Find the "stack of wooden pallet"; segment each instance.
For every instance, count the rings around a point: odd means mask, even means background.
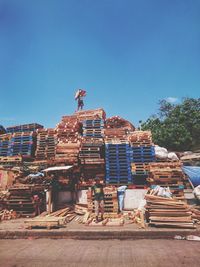
[[[107,129],[114,128],[114,129],[119,128],[130,131],[134,131],[135,129],[135,127],[128,121],[118,116],[116,116],[106,119],[106,127]]]
[[[105,187],[104,190],[104,208],[105,216],[111,215],[109,216],[116,215],[118,212],[118,203],[117,192],[116,188],[112,187],[113,188]],[[94,201],[94,197],[93,195],[91,199],[91,195],[89,191],[88,194],[88,211],[93,213],[95,212]]]
[[[175,199],[160,197],[153,195],[149,194],[145,196],[147,203],[146,207],[147,211],[147,217],[149,221],[150,225],[158,227],[166,227],[187,228],[195,228],[194,223],[192,219],[192,212],[190,211],[190,207],[184,202]]]
[[[86,120],[91,120],[100,119],[105,120],[106,116],[106,114],[104,110],[100,108],[99,109],[93,110],[89,110],[79,111],[75,113],[75,114],[80,122],[82,122]]]
[[[24,157],[34,157],[36,145],[36,136],[35,132],[31,132],[25,131],[27,132],[16,132],[12,134],[9,145],[9,156],[16,156],[20,155]]]
[[[44,195],[40,193],[45,189],[40,187],[35,186],[31,186],[15,185],[17,186],[10,187],[7,195],[2,201],[2,205],[5,209],[12,210],[16,212],[18,216],[23,217],[33,217],[36,215],[35,212],[35,203],[33,199],[33,195],[39,193],[41,197],[42,196]],[[40,210],[44,210],[45,206],[45,202],[43,198],[40,198]]]
[[[57,141],[57,135],[54,129],[42,129],[37,131],[37,144],[35,156],[37,161],[38,160],[53,159],[55,158],[56,147]]]
[[[42,129],[43,127],[43,126],[37,123],[30,123],[32,124],[28,124],[13,126],[9,127],[6,129],[7,133],[25,132],[29,132],[36,131],[38,129]]]
[[[106,163],[106,184],[121,185],[128,184],[132,184],[131,165],[131,152],[129,144],[114,144],[106,143],[105,147]]]
[[[58,143],[56,149],[56,162],[64,162],[67,164],[77,164],[78,162],[78,155],[80,147],[80,139],[81,125],[79,121],[78,120],[76,115],[71,115],[73,116],[63,116],[61,121],[57,126],[56,128],[58,136]]]
[[[157,162],[155,163],[151,163],[149,167],[150,173],[149,172],[150,177],[150,181],[153,188],[153,185],[158,185],[166,187],[169,187],[171,192],[177,197],[181,198],[179,199],[184,199],[184,183],[186,178],[181,168],[182,164],[179,162]]]
[[[5,157],[9,156],[9,146],[12,135],[10,134],[3,134],[1,135],[0,136],[0,155],[1,157]]]
[[[132,154],[131,159],[132,163],[131,163],[133,179],[133,183],[137,185],[144,185],[147,183],[146,179],[148,178],[149,166],[149,162],[151,162],[155,161],[155,149],[152,140],[151,132],[147,131],[135,131],[131,133],[129,133],[128,138],[129,142],[130,142]]]

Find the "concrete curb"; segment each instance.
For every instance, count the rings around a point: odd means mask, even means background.
[[[161,231],[163,230],[155,231],[157,230],[148,231],[142,230],[144,231],[126,230],[121,231],[119,230],[98,230],[94,231],[90,231],[86,230],[84,231],[70,230],[66,231],[44,230],[36,230],[14,231],[0,231],[0,239],[27,239],[31,238],[36,239],[41,238],[64,239],[90,240],[103,240],[114,239],[125,240],[148,239],[174,239],[175,235],[185,236],[190,235],[196,235],[200,236],[200,230],[175,230],[177,231],[171,230],[167,230]]]

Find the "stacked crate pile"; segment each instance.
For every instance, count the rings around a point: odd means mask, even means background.
[[[105,173],[104,172],[105,165],[104,154],[104,120],[106,115],[103,109],[96,109],[98,110],[87,111],[83,112],[83,111],[76,113],[78,117],[82,124],[82,132],[81,147],[79,155],[80,162],[82,167],[82,171],[83,177],[87,180],[94,179],[96,175],[102,180],[104,180]]]
[[[159,185],[163,187],[169,187],[171,192],[177,197],[181,199],[184,199],[184,184],[187,179],[186,178],[181,168],[182,165],[181,162],[157,162],[155,163],[151,163],[150,166],[150,178],[152,189],[155,185]]]
[[[37,123],[30,123],[32,124],[27,124],[19,125],[15,126],[7,127],[6,131],[8,132],[6,133],[10,133],[25,132],[33,132],[31,131],[35,132],[38,129],[42,129],[43,127],[43,126]]]
[[[129,143],[127,137],[127,131],[134,131],[134,126],[127,121],[117,116],[115,116],[106,120],[105,139],[105,148],[106,170],[106,184],[120,185],[127,184],[132,184],[131,165],[131,152]]]
[[[10,134],[3,134],[1,135],[0,136],[0,157],[5,157],[10,156],[9,153],[9,146],[12,135]]]
[[[117,192],[116,188],[112,187],[113,188],[105,187],[104,190],[104,212],[105,212],[104,216],[106,217],[106,215],[110,215],[110,216],[118,213],[118,203]],[[94,197],[93,195],[91,199],[91,196],[90,191],[87,196],[88,202],[88,211],[94,213],[95,209],[94,202]]]
[[[37,143],[35,156],[37,161],[38,160],[53,159],[55,158],[56,147],[57,141],[57,135],[55,130],[53,129],[40,129],[38,130],[37,131]]]
[[[34,155],[35,150],[36,146],[36,136],[34,132],[15,132],[17,133],[13,133],[9,144],[9,156],[18,156],[29,157],[33,157]]]
[[[55,158],[56,162],[63,162],[66,164],[78,164],[78,155],[80,147],[80,139],[81,125],[79,121],[78,120],[76,115],[72,115],[70,116],[63,116],[61,122],[57,125],[56,129],[57,133],[58,141],[56,148],[56,154]]]
[[[132,160],[131,166],[132,170],[133,179],[133,183],[137,185],[144,185],[147,183],[146,179],[148,178],[149,168],[149,163],[155,161],[155,149],[152,140],[151,132],[149,131],[135,131],[131,133],[130,133],[128,138],[131,146]]]

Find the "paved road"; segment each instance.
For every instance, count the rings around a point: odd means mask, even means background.
[[[97,240],[96,241],[92,240],[70,240],[62,239],[58,240],[46,239],[40,239],[36,240],[0,240],[0,267],[34,267],[60,267],[64,266],[77,267],[91,267],[89,266],[100,267],[130,267],[158,267],[187,266],[200,267],[200,242],[179,240],[138,240],[130,241],[109,240],[105,241]]]

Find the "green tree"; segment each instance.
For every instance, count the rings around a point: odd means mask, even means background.
[[[176,105],[170,103],[165,100],[161,100],[159,103],[159,110],[157,114],[150,117],[146,122],[142,123],[142,130],[151,130],[154,142],[159,145],[165,147],[170,150],[180,151],[189,150],[195,150],[200,149],[200,98],[196,99],[192,98],[184,98],[181,103]]]

